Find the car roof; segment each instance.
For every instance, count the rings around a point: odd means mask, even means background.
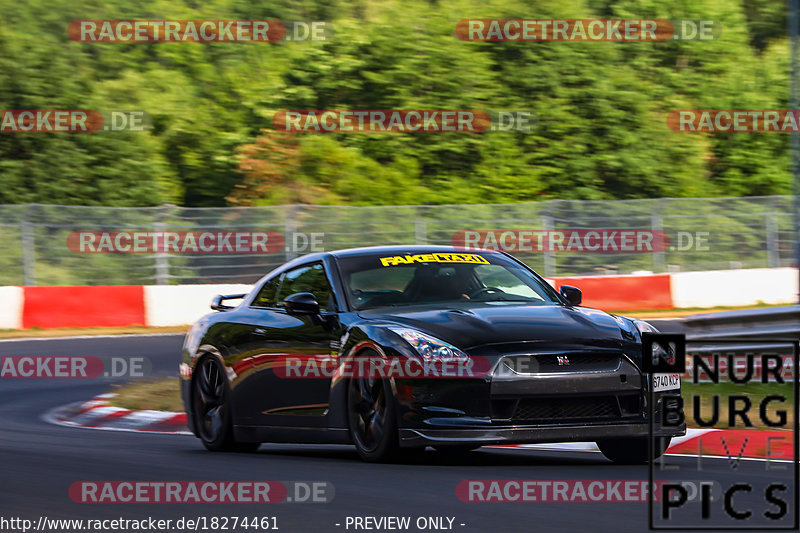
[[[267,278],[281,271],[285,271],[305,264],[322,261],[329,257],[339,258],[363,256],[376,254],[395,255],[436,253],[471,253],[475,252],[497,254],[503,254],[495,250],[483,249],[470,249],[439,245],[390,245],[386,246],[362,247],[312,253],[296,257],[277,267],[263,276],[256,284],[260,284]]]
[[[376,254],[395,255],[437,253],[454,253],[477,252],[498,254],[497,250],[457,248],[453,246],[431,245],[390,245],[388,246],[379,246],[352,248],[330,251],[311,253],[294,258],[279,266],[262,276],[254,285],[259,286],[269,277],[304,264],[322,261],[328,258],[352,257]]]
[[[474,249],[457,248],[453,246],[431,245],[421,245],[412,244],[408,245],[401,245],[379,246],[344,249],[328,252],[331,255],[337,257],[343,257],[378,254],[388,254],[399,255],[410,254],[433,253],[460,253],[469,252],[498,253],[494,250]]]
[[[463,253],[470,252],[493,253],[500,253],[495,250],[483,249],[472,249],[458,248],[453,246],[435,245],[412,245],[395,245],[363,247],[335,250],[308,254],[297,257],[285,263],[277,268],[293,267],[299,264],[321,261],[327,257],[334,257],[339,258],[360,256],[377,254],[396,255],[434,253]]]

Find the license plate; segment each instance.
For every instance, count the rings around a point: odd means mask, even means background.
[[[670,374],[654,374],[652,378],[653,380],[653,390],[658,391],[673,390],[680,389],[680,374],[676,373]]]

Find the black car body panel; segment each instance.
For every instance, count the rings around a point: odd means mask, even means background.
[[[453,247],[395,246],[329,252],[300,257],[267,274],[236,308],[206,315],[192,327],[183,346],[181,388],[191,430],[197,435],[197,420],[193,414],[191,396],[194,369],[201,358],[216,357],[225,367],[231,394],[232,423],[236,439],[245,442],[349,443],[346,378],[337,375],[310,379],[289,379],[280,372],[287,359],[298,356],[336,366],[368,349],[388,360],[420,357],[412,346],[391,328],[412,328],[452,345],[487,364],[487,371],[471,377],[441,378],[389,377],[401,446],[589,441],[612,437],[648,435],[649,422],[646,415],[650,381],[641,371],[641,336],[633,320],[570,304],[547,286],[557,300],[549,305],[532,305],[500,302],[461,301],[438,305],[387,306],[356,310],[342,275],[341,262],[350,256],[458,253]],[[256,306],[260,288],[303,265],[322,265],[330,287],[330,304],[317,315],[293,314],[282,308]],[[662,428],[660,422],[661,393],[656,393],[655,435],[669,436],[684,434],[685,426]],[[487,257],[502,257],[504,261],[520,262],[500,252],[479,251]],[[570,366],[556,364],[557,357],[567,357]]]

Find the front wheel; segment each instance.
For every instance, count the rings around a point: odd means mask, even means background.
[[[351,378],[348,387],[348,415],[350,435],[360,457],[369,462],[383,462],[398,456],[400,451],[398,437],[396,418],[392,393],[388,381],[368,376]]]
[[[649,459],[649,439],[640,437],[638,438],[622,438],[601,440],[596,443],[598,447],[605,457],[614,462],[620,464],[646,464]],[[671,437],[661,437],[655,439],[653,454],[653,460],[658,459],[667,449],[671,441]]]
[[[242,443],[234,441],[229,402],[230,392],[222,365],[214,357],[206,357],[199,364],[196,370],[196,377],[193,384],[192,399],[193,412],[198,435],[205,447],[211,451],[252,452],[257,450],[261,443]]]

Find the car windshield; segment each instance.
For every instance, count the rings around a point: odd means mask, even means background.
[[[387,306],[407,306],[425,304],[481,302],[520,302],[528,304],[551,305],[560,303],[555,291],[519,264],[503,255],[489,252],[471,253],[410,252],[399,255],[388,253],[339,257],[338,261],[352,307],[356,310]]]

